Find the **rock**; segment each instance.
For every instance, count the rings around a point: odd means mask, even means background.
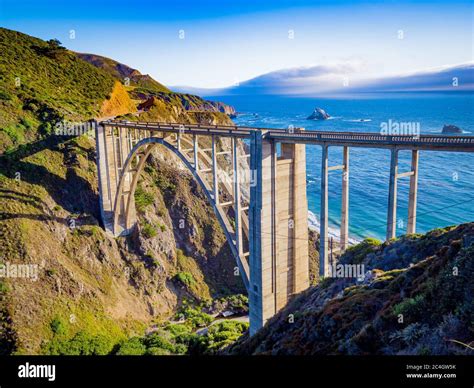
[[[323,109],[316,107],[311,115],[306,118],[309,120],[325,120],[329,118],[330,117]]]
[[[463,132],[464,131],[460,128],[454,125],[444,125],[442,131],[443,134],[462,134]]]

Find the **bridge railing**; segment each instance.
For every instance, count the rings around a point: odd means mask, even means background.
[[[384,135],[376,133],[367,132],[339,131],[319,131],[305,130],[302,128],[280,129],[225,125],[191,124],[187,124],[156,122],[109,121],[103,123],[107,125],[157,131],[181,132],[190,134],[205,135],[210,135],[217,134],[227,136],[249,137],[252,132],[257,131],[264,132],[266,137],[280,139],[287,139],[296,142],[335,142],[360,143],[368,145],[391,145],[430,146],[439,147],[441,146],[466,147],[470,149],[474,146],[474,136],[440,135],[421,135],[417,136],[409,135]]]

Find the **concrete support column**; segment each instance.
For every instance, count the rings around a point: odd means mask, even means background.
[[[103,176],[106,180],[107,185],[106,188],[106,199],[102,200],[103,204],[107,199],[108,201],[107,206],[104,206],[104,210],[110,211],[112,206],[111,188],[110,165],[107,134],[107,126],[97,126],[97,132],[96,139],[98,146],[97,151],[102,157],[99,156],[99,160],[105,164],[104,168],[102,169],[101,173],[105,172],[105,176]]]
[[[309,273],[308,230],[308,207],[306,193],[306,144],[296,144],[292,145],[286,144],[292,151],[292,173],[293,177],[292,188],[292,209],[288,212],[291,223],[289,223],[289,230],[290,244],[293,249],[293,254],[290,260],[289,268],[293,267],[291,272],[293,272],[292,281],[292,293],[299,293],[309,287]],[[281,170],[278,170],[279,178],[282,177]],[[281,254],[285,255],[284,250],[280,250]],[[282,150],[286,146],[282,144]],[[289,299],[289,294],[286,298]]]
[[[277,157],[276,144],[271,140],[263,139],[260,130],[252,134],[251,147],[251,169],[255,179],[255,184],[251,186],[251,193],[249,214],[250,274],[249,300],[250,306],[250,334],[253,335],[270,318],[286,305],[294,293],[302,291],[309,286],[308,232],[305,149],[305,145],[281,144],[281,157]]]
[[[123,186],[121,198],[119,198],[119,210],[121,217],[121,219],[124,223],[125,217],[126,203],[127,203],[130,190],[131,177],[129,172],[126,172],[124,168],[126,160],[130,151],[130,144],[128,140],[129,134],[128,128],[118,127],[118,158],[119,164],[118,169],[119,173],[117,181],[117,185],[118,185],[123,174]],[[125,223],[123,226],[126,228]]]
[[[236,138],[232,138],[233,148],[233,169],[234,191],[234,202],[235,224],[235,241],[239,256],[242,258],[243,256],[242,228],[241,223],[242,223],[241,216],[241,199],[240,180],[239,163],[238,146],[238,142]]]
[[[114,170],[115,174],[113,182],[114,184],[112,197],[114,197],[117,189],[117,187],[119,180],[118,164],[119,162],[117,152],[117,144],[115,134],[115,127],[111,127],[111,134],[112,146],[113,158]]]
[[[263,308],[262,285],[263,272],[262,261],[262,241],[260,241],[262,234],[262,228],[261,215],[263,208],[262,203],[263,197],[262,193],[263,185],[263,171],[262,167],[263,157],[263,142],[261,130],[251,133],[250,150],[250,168],[254,175],[254,184],[250,188],[249,219],[249,250],[250,248],[249,263],[250,272],[249,275],[249,309],[250,335],[254,335],[263,325]]]
[[[199,155],[198,157],[199,150],[198,139],[197,135],[193,135],[193,145],[194,163],[194,167],[196,172],[199,172]]]
[[[321,174],[321,193],[320,216],[320,276],[329,276],[328,245],[328,146],[323,144],[322,149]]]
[[[407,234],[414,234],[416,231],[416,222],[417,202],[418,180],[418,172],[419,150],[412,150],[412,155],[411,168],[412,174],[410,177],[409,200],[408,207],[408,213]]]
[[[349,147],[345,146],[343,149],[343,159],[342,182],[342,196],[341,213],[340,242],[340,246],[341,252],[345,251],[348,245],[349,231],[348,224],[349,226]]]
[[[392,147],[391,152],[390,177],[389,184],[388,209],[387,222],[387,230],[386,239],[388,240],[396,237],[396,228],[397,206],[397,185],[398,163],[398,150]]]
[[[99,182],[98,186],[99,192],[100,203],[99,203],[102,220],[106,219],[105,218],[105,208],[104,204],[109,200],[109,193],[108,186],[109,182],[108,175],[108,168],[106,162],[106,157],[104,137],[104,127],[96,125],[95,127],[96,149],[96,161],[98,173]]]
[[[213,189],[214,201],[217,206],[219,203],[219,191],[218,174],[217,153],[216,146],[215,135],[212,135],[212,161],[213,183]]]
[[[181,135],[178,131],[177,136],[177,148],[179,152],[181,149]]]

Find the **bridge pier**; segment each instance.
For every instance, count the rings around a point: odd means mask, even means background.
[[[402,173],[398,173],[398,149],[392,147],[391,152],[391,157],[390,172],[388,205],[387,226],[387,232],[386,239],[388,240],[396,237],[397,198],[398,178],[410,177],[410,181],[408,209],[407,234],[413,234],[416,230],[416,211],[417,203],[418,181],[418,171],[419,151],[416,149],[411,150],[412,154],[411,167],[410,171]]]
[[[212,163],[213,185],[213,195],[216,206],[219,205],[219,193],[218,172],[217,153],[216,146],[215,135],[212,135]]]
[[[342,185],[342,195],[341,214],[340,237],[340,247],[341,253],[347,249],[349,236],[349,230],[348,226],[349,222],[349,147],[344,146],[343,151],[343,162]]]
[[[194,134],[193,137],[193,146],[194,164],[194,168],[196,171],[197,173],[199,170],[199,159],[198,155],[199,150],[198,135]]]
[[[235,244],[237,248],[238,255],[243,258],[243,243],[242,228],[241,205],[241,198],[240,177],[239,164],[238,145],[238,141],[234,138],[232,138],[233,167],[234,195],[234,203],[235,225]]]
[[[277,158],[276,142],[263,139],[261,132],[253,132],[251,140],[251,171],[255,172],[256,179],[251,188],[250,208],[249,213],[250,275],[249,297],[250,309],[250,334],[252,335],[265,324],[267,320],[284,307],[292,295],[306,289],[309,285],[308,234],[305,146],[300,144],[281,144],[281,157]]]
[[[321,193],[320,216],[320,276],[325,277],[330,274],[329,267],[329,251],[328,226],[329,210],[328,195],[329,171],[342,170],[342,192],[340,238],[340,251],[342,252],[347,248],[349,235],[349,230],[348,226],[349,222],[349,146],[343,146],[343,164],[329,167],[329,154],[328,152],[329,146],[325,144],[322,148],[321,177]]]
[[[412,156],[411,169],[413,173],[410,177],[409,201],[408,206],[408,215],[407,234],[414,234],[416,231],[416,218],[417,204],[418,182],[418,172],[419,150],[412,150]]]
[[[328,246],[328,147],[326,144],[322,146],[321,176],[321,192],[320,215],[320,275],[325,277],[329,275]]]

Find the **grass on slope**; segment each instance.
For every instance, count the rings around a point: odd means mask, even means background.
[[[0,151],[37,139],[37,128],[41,134],[51,133],[55,123],[64,118],[71,120],[80,120],[91,119],[99,113],[102,103],[112,91],[114,80],[112,76],[82,60],[53,40],[47,42],[16,31],[0,28],[0,107]]]
[[[126,78],[128,78],[130,82],[130,86],[132,86],[145,89],[149,91],[170,93],[170,90],[158,82],[148,75],[143,75],[137,70],[109,58],[93,54],[76,53],[79,57],[97,67],[104,70],[120,81],[125,83]]]

